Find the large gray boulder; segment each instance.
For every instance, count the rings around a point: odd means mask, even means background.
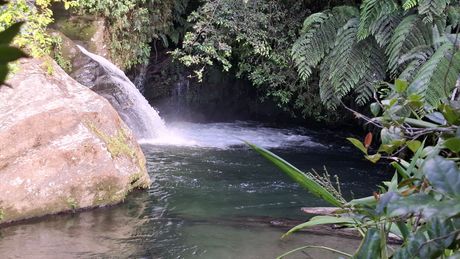
[[[129,129],[120,118],[109,102],[70,77],[52,61],[47,64],[54,70],[51,75],[47,73],[42,61],[31,59],[21,61],[20,70],[8,82],[11,87],[0,87],[0,205],[1,223],[14,221],[68,211],[110,205],[121,202],[133,188],[147,188],[150,184],[150,179],[147,173],[144,156],[138,144]]]

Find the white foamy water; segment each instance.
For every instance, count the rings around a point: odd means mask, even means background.
[[[192,123],[177,123],[168,125],[169,132],[171,137],[140,140],[141,144],[160,145],[193,146],[197,147],[225,149],[230,147],[244,145],[243,141],[247,141],[265,148],[279,148],[299,146],[308,147],[320,147],[324,146],[314,141],[310,137],[294,130],[271,128],[258,125],[241,122],[235,123],[210,123],[206,124]]]
[[[108,89],[97,89],[97,92],[108,100],[117,111],[123,120],[133,132],[140,144],[182,146],[216,148],[224,149],[229,147],[243,145],[243,141],[247,141],[266,148],[277,148],[297,146],[323,146],[313,141],[310,137],[293,130],[271,128],[258,125],[240,122],[238,123],[216,123],[208,124],[186,123],[178,123],[166,126],[165,123],[156,111],[124,73],[112,63],[103,57],[92,53],[80,46],[78,46],[82,52],[101,66],[104,70],[106,77],[99,80],[107,80],[109,85]]]
[[[171,138],[163,120],[161,118],[158,113],[148,102],[145,98],[124,73],[115,65],[103,57],[90,52],[80,46],[78,46],[81,52],[99,64],[104,70],[108,76],[107,80],[112,84],[116,85],[107,90],[104,89],[99,93],[108,100],[117,111],[123,120],[133,132],[135,136],[139,139]]]

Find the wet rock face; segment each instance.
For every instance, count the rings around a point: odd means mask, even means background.
[[[72,210],[109,205],[121,202],[132,189],[149,187],[150,181],[145,165],[145,158],[139,146],[129,130],[112,107],[106,100],[71,78],[54,63],[54,74],[47,75],[40,60],[26,60],[21,62],[20,69],[8,82],[12,87],[0,87],[0,207],[1,223],[14,221]]]

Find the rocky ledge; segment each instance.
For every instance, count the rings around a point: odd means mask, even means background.
[[[33,59],[29,59],[21,61],[19,71],[8,82],[9,86],[0,87],[0,224],[57,213],[116,204],[122,201],[130,191],[136,188],[147,188],[150,184],[150,179],[147,173],[144,155],[128,127],[123,122],[108,101],[74,80],[52,61],[45,62]]]

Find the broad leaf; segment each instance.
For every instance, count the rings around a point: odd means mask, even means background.
[[[19,33],[20,29],[23,24],[23,22],[19,22],[14,24],[5,30],[1,32],[0,33],[0,45],[9,45],[13,40],[15,36]]]
[[[444,146],[451,151],[456,153],[460,152],[460,138],[456,137],[452,138],[447,139],[444,143]]]
[[[357,252],[354,256],[353,258],[360,259],[371,259],[380,258],[381,252],[381,237],[380,232],[378,229],[374,228],[370,228],[369,230],[368,228],[366,235],[359,248]]]
[[[436,190],[444,193],[448,195],[460,197],[460,172],[454,162],[438,156],[428,160],[424,163],[423,171],[427,178],[431,184]]]
[[[421,213],[425,218],[429,218],[435,216],[442,218],[448,218],[460,215],[460,198],[449,200],[438,201],[431,196],[423,193],[415,194],[406,197],[401,197],[399,199],[388,204],[387,209],[387,214],[392,217],[398,216],[402,216],[414,213],[415,214]]]
[[[413,141],[408,141],[407,144],[408,148],[414,153],[416,153],[419,148],[421,147],[422,143],[420,141],[416,140],[411,140]]]
[[[27,57],[27,56],[23,51],[16,48],[15,47],[5,46],[0,45],[0,64],[5,63],[11,62],[23,57]]]
[[[395,81],[395,88],[396,92],[401,93],[405,92],[408,86],[408,82],[403,80],[397,79]]]
[[[366,159],[375,164],[376,163],[381,159],[381,154],[378,153],[374,155],[370,155],[366,156]]]
[[[361,141],[357,139],[353,138],[347,138],[348,142],[349,141],[357,148],[367,155],[367,149]]]

